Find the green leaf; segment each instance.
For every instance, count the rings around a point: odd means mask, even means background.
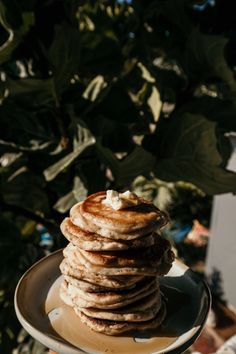
[[[194,184],[207,194],[212,195],[226,193],[235,193],[236,191],[235,184],[236,186],[236,174],[232,172],[227,171],[217,166],[211,165],[199,165],[199,163],[194,161],[191,163],[182,159],[179,160],[175,159],[162,159],[156,166],[154,172],[160,179],[171,182],[178,181],[187,181]]]
[[[173,24],[182,31],[182,36],[183,34],[185,35],[190,32],[193,27],[193,24],[186,10],[186,1],[184,0],[168,0],[163,2],[157,0],[153,2],[156,3],[157,9],[158,11],[158,6],[161,10],[162,15],[171,23],[172,27],[174,25]]]
[[[92,114],[87,118],[86,122],[94,135],[99,138],[102,138],[102,142],[104,146],[109,147],[113,151],[121,152],[130,150],[133,146],[132,134],[130,129],[127,128],[127,124],[116,121],[115,122],[101,115],[95,116]],[[122,136],[122,139],[119,138]]]
[[[17,102],[18,100],[20,104],[27,105],[27,107],[33,107],[44,106],[48,104],[53,101],[52,88],[52,79],[44,79],[44,80],[32,78],[24,78],[14,80],[7,77],[5,82],[0,82],[0,89],[7,91],[7,95],[9,95]]]
[[[80,59],[80,38],[79,29],[71,27],[65,23],[60,25],[55,26],[54,32],[54,40],[49,50],[49,59],[52,65],[53,75],[56,89],[57,93],[61,93],[70,84],[70,80],[77,71],[79,65]]]
[[[161,107],[161,102],[159,93],[156,87],[154,86],[153,85],[151,94],[148,100],[148,104],[152,112],[153,116],[155,122],[158,121],[160,113]]]
[[[85,196],[96,192],[100,190],[104,190],[107,183],[106,171],[102,162],[98,157],[96,153],[96,147],[91,148],[90,153],[86,157],[86,158],[78,162],[75,166],[75,173],[76,177],[75,178],[73,192],[77,200],[79,201],[85,198]],[[96,172],[96,179],[94,175],[95,170]],[[77,179],[78,176],[78,181]]]
[[[34,23],[34,14],[31,12],[24,12],[22,15],[22,23],[19,28],[14,28],[8,23],[7,16],[7,9],[5,5],[1,1],[0,6],[0,23],[7,32],[8,34],[8,38],[0,47],[0,65],[10,59],[12,53],[17,47],[20,44],[23,37],[29,30],[30,28]]]
[[[136,146],[134,150],[123,159],[120,163],[120,168],[116,183],[119,185],[123,185],[134,180],[138,175],[146,175],[150,173],[153,167],[156,160],[154,156],[150,153],[140,146]]]
[[[59,212],[61,213],[65,213],[77,202],[74,196],[73,191],[71,191],[67,193],[67,194],[60,198],[58,200],[54,205],[53,208]]]
[[[74,181],[73,194],[77,202],[83,201],[87,196],[88,194],[88,192],[82,180],[79,176],[75,176]]]
[[[0,241],[0,265],[1,269],[0,278],[0,288],[5,287],[2,285],[9,287],[9,281],[15,279],[17,273],[18,265],[19,258],[23,249],[23,245],[21,239],[21,235],[19,231],[15,225],[11,220],[4,217],[0,215],[0,232],[1,236]]]
[[[120,186],[125,185],[131,183],[137,176],[141,175],[145,175],[150,173],[155,163],[155,157],[150,153],[145,150],[140,146],[136,146],[131,153],[121,160],[117,159],[110,149],[104,147],[99,143],[97,142],[96,146],[99,154],[104,161],[110,168],[113,174],[115,181],[115,185]]]
[[[224,163],[225,157],[223,156],[225,149],[219,150],[216,127],[216,123],[208,120],[203,116],[186,113],[182,115],[174,115],[170,118],[162,121],[158,128],[158,131],[155,137],[156,141],[156,151],[158,158],[154,170],[155,175],[160,179],[167,181],[176,181],[183,180],[194,184],[200,188],[206,193],[210,195],[214,194],[232,192],[236,192],[236,174],[225,170],[221,167]],[[227,144],[227,141],[222,140],[222,144]]]
[[[97,139],[96,144],[96,148],[98,155],[103,162],[110,168],[114,176],[116,179],[119,173],[119,161],[113,153],[109,148],[103,146],[99,140],[100,139]]]
[[[1,169],[0,167],[0,173],[2,169],[3,172],[5,167],[5,169],[8,168],[13,164],[19,162],[19,160],[22,160],[23,156],[23,155],[20,151],[19,153],[7,152],[8,153],[3,153],[0,158],[0,163],[2,167]]]
[[[95,101],[100,93],[107,85],[108,84],[104,81],[104,77],[101,75],[99,75],[90,81],[90,82],[83,93],[83,97],[91,101]]]
[[[59,199],[53,207],[56,210],[61,213],[65,213],[66,212],[76,203],[84,200],[87,196],[88,195],[86,187],[85,187],[83,182],[79,176],[75,176],[74,181],[73,190],[69,192],[65,195]]]
[[[225,55],[225,47],[228,42],[228,39],[220,35],[209,35],[201,33],[198,29],[194,29],[191,33],[188,38],[186,51],[185,56],[185,62],[184,67],[190,77],[198,81],[205,80],[210,77],[217,77],[226,83],[234,93],[236,90],[236,83],[233,72],[229,66],[226,60]]]
[[[55,118],[53,112],[49,110],[42,111],[36,110],[24,109],[23,105],[19,103],[17,104],[15,100],[7,99],[0,107],[1,122],[0,139],[0,144],[11,151],[30,151],[45,150],[50,147],[55,148],[55,145],[58,144],[58,140],[55,136]]]
[[[78,125],[78,135],[76,140],[74,140],[74,150],[70,153],[65,156],[54,164],[47,168],[43,173],[47,182],[52,180],[60,173],[70,166],[73,162],[85,149],[94,144],[96,140],[95,139],[88,129]]]
[[[49,142],[41,143],[36,140],[33,140],[29,141],[30,145],[30,147],[23,146],[15,144],[14,142],[6,141],[0,139],[0,146],[5,147],[9,150],[7,151],[15,151],[30,152],[43,150],[49,147],[52,143],[53,142]]]
[[[96,106],[95,110],[96,114],[100,114],[113,121],[117,121],[117,122],[126,124],[133,123],[137,123],[140,117],[138,112],[138,108],[136,106],[132,101],[128,94],[127,89],[122,83],[118,83],[113,85],[109,91],[100,103]]]
[[[84,68],[94,75],[105,75],[112,78],[117,75],[120,75],[121,69],[122,71],[123,59],[120,44],[118,40],[107,31],[104,33],[100,33],[98,30],[93,32],[86,32],[81,35],[81,42],[83,50],[83,54],[81,57],[81,63]]]
[[[218,123],[221,128],[227,131],[236,131],[236,102],[229,100],[225,100],[218,98],[213,98],[208,96],[204,97],[195,98],[191,100],[187,101],[181,107],[178,111],[180,115],[181,114],[186,112],[203,115],[207,118]]]
[[[49,208],[48,197],[46,193],[43,189],[43,184],[39,177],[33,175],[24,165],[15,171],[11,176],[6,179],[7,176],[3,175],[2,188],[2,197],[5,203],[9,205],[16,206],[28,210],[37,214],[44,215],[49,212]]]

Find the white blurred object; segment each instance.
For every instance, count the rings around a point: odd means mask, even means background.
[[[212,214],[210,232],[210,238],[208,247],[208,251],[206,263],[206,272],[210,279],[217,271],[219,275],[219,279],[217,286],[222,288],[224,299],[230,304],[236,307],[236,282],[234,281],[235,277],[236,261],[236,241],[236,196],[231,193],[220,195],[214,197]],[[227,169],[236,172],[236,135],[230,133],[229,137],[233,147],[232,154],[228,164]]]
[[[236,335],[234,335],[228,340],[217,350],[216,354],[236,354]]]
[[[216,326],[216,317],[214,312],[212,311],[214,310],[210,310],[206,323],[206,325],[212,328],[215,328]]]

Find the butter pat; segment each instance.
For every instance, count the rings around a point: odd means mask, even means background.
[[[106,198],[104,199],[103,203],[107,205],[115,210],[119,210],[138,205],[142,203],[141,199],[134,193],[127,191],[123,193],[118,193],[117,191],[111,190],[107,190],[106,194]]]

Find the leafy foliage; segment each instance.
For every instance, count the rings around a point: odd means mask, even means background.
[[[234,191],[236,187],[235,182],[235,175],[233,172],[225,171],[221,167],[224,163],[223,158],[220,153],[220,147],[216,149],[217,144],[216,123],[208,120],[203,116],[189,113],[175,116],[174,113],[169,120],[163,119],[159,123],[155,138],[155,145],[156,153],[159,157],[154,168],[154,172],[158,175],[160,179],[168,181],[177,181],[181,180],[184,172],[186,180],[198,186],[203,190],[207,190],[209,194]],[[226,139],[222,144],[228,144]]]
[[[210,195],[236,191],[236,174],[225,169],[232,149],[224,134],[236,130],[236,100],[235,61],[233,50],[235,28],[224,15],[223,6],[231,6],[218,0],[216,6],[199,13],[194,6],[195,1],[178,0],[128,1],[102,0],[97,1],[71,0],[29,0],[21,2],[14,0],[1,0],[0,5],[0,153],[1,227],[0,250],[2,270],[8,262],[8,269],[1,275],[2,307],[11,313],[13,289],[21,273],[34,261],[42,255],[38,242],[37,223],[43,223],[53,236],[56,248],[61,245],[58,226],[64,215],[74,203],[83,199],[88,194],[106,188],[126,188],[139,174],[148,179],[151,175],[168,182],[184,181],[194,184],[205,193]],[[6,352],[16,345],[16,335],[12,341],[10,333],[15,333],[17,328],[8,331],[2,330],[11,326],[6,313],[0,323],[1,340]],[[11,290],[7,285],[11,278]]]

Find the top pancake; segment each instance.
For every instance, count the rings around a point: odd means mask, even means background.
[[[132,240],[147,234],[163,226],[167,223],[168,219],[167,215],[154,206],[151,202],[141,199],[141,204],[123,209],[119,210],[115,210],[103,202],[106,197],[106,191],[93,194],[87,198],[84,202],[74,205],[71,209],[70,214],[72,223],[89,232],[96,233],[104,237],[115,239]]]

